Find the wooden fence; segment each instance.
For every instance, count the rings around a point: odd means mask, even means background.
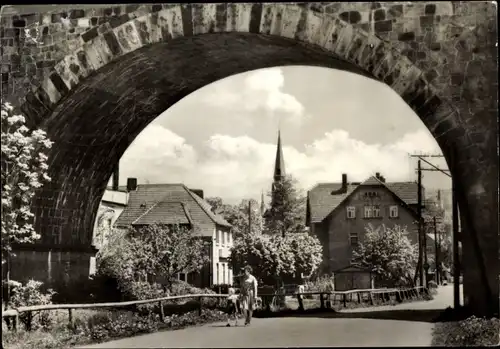
[[[75,304],[56,304],[28,306],[5,310],[2,311],[2,318],[6,318],[11,325],[12,330],[16,331],[19,321],[19,314],[27,313],[25,324],[27,331],[31,330],[31,324],[34,313],[42,311],[61,310],[68,310],[68,318],[70,327],[74,325],[73,318],[73,310],[80,309],[97,309],[127,307],[140,305],[157,303],[159,307],[159,312],[161,321],[165,320],[164,309],[164,303],[172,300],[189,299],[197,299],[199,304],[198,309],[200,316],[202,312],[204,298],[227,298],[228,294],[188,294],[190,295],[172,296],[152,299],[121,302],[105,303]],[[303,300],[305,296],[319,295],[321,309],[329,308],[336,302],[341,302],[345,308],[348,302],[355,302],[362,303],[365,299],[369,300],[371,305],[374,305],[376,300],[388,301],[394,299],[400,302],[428,292],[427,288],[421,286],[407,289],[370,289],[343,291],[342,292],[330,291],[326,292],[316,291],[297,293],[275,293],[259,294],[269,311],[272,297],[296,296],[299,304],[299,310],[303,312],[304,308]]]

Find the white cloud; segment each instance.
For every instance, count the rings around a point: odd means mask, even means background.
[[[219,134],[213,135],[198,152],[181,137],[163,127],[151,125],[142,132],[127,151],[120,162],[121,182],[125,182],[127,177],[137,177],[140,183],[145,183],[146,178],[150,183],[171,183],[182,182],[194,188],[202,188],[208,196],[221,196],[226,201],[235,203],[246,197],[259,198],[261,190],[268,191],[271,183],[276,149],[276,144],[262,143],[248,136],[233,137]],[[306,190],[319,182],[340,182],[342,172],[346,173],[350,181],[362,181],[376,172],[380,172],[390,181],[406,181],[415,179],[413,165],[410,165],[408,154],[419,151],[432,152],[440,152],[438,145],[426,129],[406,134],[399,140],[389,145],[370,144],[351,138],[347,132],[342,130],[334,130],[304,147],[304,151],[284,145],[284,152],[286,171],[299,180],[301,187]]]
[[[284,121],[288,121],[295,125],[299,125],[306,116],[304,113],[304,106],[293,95],[283,92],[285,80],[281,68],[269,68],[254,71],[246,74],[242,84],[240,79],[222,80],[210,85],[210,93],[204,94],[202,98],[203,102],[213,107],[223,108],[231,110],[237,113],[243,111],[249,112],[264,111],[267,118],[280,118]]]

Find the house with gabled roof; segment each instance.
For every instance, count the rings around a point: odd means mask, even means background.
[[[417,210],[418,198],[418,186],[416,182],[386,182],[384,177],[378,173],[362,182],[349,183],[346,174],[342,174],[342,183],[319,183],[307,192],[306,224],[310,230],[322,243],[324,256],[321,268],[321,274],[331,274],[350,266],[353,257],[352,252],[364,238],[366,225],[370,224],[375,227],[383,225],[390,227],[397,225],[407,228],[410,240],[414,243],[418,242]],[[433,246],[433,241],[428,238],[427,245]],[[422,198],[424,198],[424,190],[422,186]]]
[[[124,229],[131,227],[138,227],[158,223],[163,224],[184,226],[191,229],[196,227],[196,233],[210,242],[209,246],[210,264],[198,273],[191,273],[187,275],[181,274],[179,278],[199,287],[208,287],[217,284],[232,284],[233,276],[228,260],[233,241],[231,226],[223,217],[213,212],[209,203],[204,199],[202,190],[190,189],[183,184],[144,184],[136,185],[132,180],[132,184],[127,186],[128,204],[115,222],[115,228]]]

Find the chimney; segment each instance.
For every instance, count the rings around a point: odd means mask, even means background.
[[[199,189],[189,189],[189,190],[197,195],[201,198],[204,199],[204,194],[203,190]]]
[[[127,192],[134,191],[137,189],[137,178],[127,178]]]
[[[114,191],[118,191],[119,185],[119,165],[117,164],[114,170],[112,177],[112,190]]]
[[[381,177],[379,172],[375,172],[377,173],[375,175],[377,179],[380,179]]]
[[[340,189],[335,190],[331,192],[331,195],[334,195],[343,194],[347,192],[347,184],[348,186],[347,178],[347,174],[342,174],[342,185]]]

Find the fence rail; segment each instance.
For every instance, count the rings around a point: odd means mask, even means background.
[[[198,309],[200,316],[203,308],[203,298],[226,298],[229,294],[187,294],[189,295],[170,296],[146,300],[140,300],[120,302],[80,304],[55,304],[28,306],[4,310],[2,310],[2,316],[12,328],[16,332],[19,321],[19,316],[24,313],[27,313],[25,324],[27,330],[31,330],[31,323],[33,312],[56,310],[68,310],[69,321],[69,325],[73,326],[73,310],[82,309],[116,308],[158,303],[160,315],[160,319],[164,321],[164,312],[163,303],[173,300],[186,299],[198,299],[199,303]],[[262,293],[258,295],[264,300],[266,300],[267,309],[270,310],[270,304],[269,299],[275,297],[296,296],[299,304],[299,310],[304,311],[303,296],[320,295],[320,308],[325,309],[332,305],[331,296],[334,302],[339,300],[345,308],[348,302],[353,302],[356,294],[356,301],[361,304],[363,300],[363,295],[367,295],[370,301],[371,305],[375,305],[375,297],[384,300],[390,300],[393,295],[397,301],[401,302],[406,299],[410,299],[423,293],[428,293],[428,288],[421,286],[405,289],[359,289],[344,291],[313,291],[286,293],[274,292],[276,293]]]

